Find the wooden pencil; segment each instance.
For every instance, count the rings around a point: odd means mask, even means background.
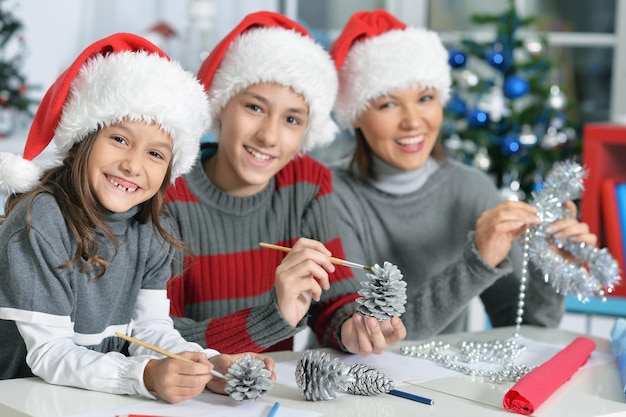
[[[116,331],[115,335],[123,339],[141,346],[163,355],[170,358],[188,362],[194,363],[194,361],[174,353],[150,344],[141,340],[135,338]],[[226,376],[215,370],[211,370],[211,374],[215,376],[223,379],[227,379]]]

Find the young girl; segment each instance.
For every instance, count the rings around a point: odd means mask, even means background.
[[[464,331],[467,320],[467,306],[472,298],[479,295],[493,326],[516,325],[521,265],[521,251],[515,240],[522,235],[526,227],[539,223],[534,207],[522,202],[502,201],[493,182],[478,170],[447,159],[438,138],[443,116],[443,106],[449,96],[450,70],[447,63],[448,54],[436,33],[419,28],[408,27],[384,10],[358,12],[352,16],[330,49],[339,72],[340,87],[334,113],[341,125],[354,131],[356,143],[351,161],[338,167],[333,174],[336,215],[348,257],[363,256],[367,259],[377,256],[398,265],[408,284],[407,310],[403,317],[410,339],[424,339],[440,333]],[[531,267],[531,276],[527,285],[523,323],[545,326],[557,326],[564,310],[562,296],[545,282],[541,271]],[[550,232],[593,245],[597,241],[586,225],[572,218],[554,223]],[[575,210],[572,202],[567,206]]]
[[[113,393],[142,395],[174,402],[192,398],[206,387],[223,393],[223,381],[212,379],[210,371],[215,367],[224,373],[235,358],[185,341],[172,327],[166,290],[173,252],[183,247],[164,227],[160,218],[164,193],[169,181],[188,171],[196,158],[200,138],[210,124],[206,97],[198,81],[151,43],[135,35],[118,33],[90,45],[48,90],[34,118],[22,158],[6,154],[0,156],[0,182],[4,192],[11,193],[6,204],[6,216],[0,230],[0,334],[4,340],[0,346],[0,379],[38,375],[47,382]],[[151,351],[114,336],[117,331],[174,352],[180,352],[193,362],[156,358]],[[58,165],[41,174],[32,160],[54,139],[61,157]]]
[[[205,86],[214,122],[213,134],[219,143],[208,146],[190,173],[178,179],[166,194],[166,207],[176,221],[182,240],[189,244],[196,257],[185,259],[186,271],[169,285],[175,327],[189,340],[227,352],[291,349],[293,336],[309,324],[320,343],[364,354],[381,351],[404,337],[404,326],[398,317],[380,323],[353,314],[359,286],[349,269],[332,265],[328,255],[343,257],[343,251],[330,208],[331,172],[302,152],[333,141],[337,128],[330,115],[337,88],[337,75],[329,55],[314,41],[302,26],[277,13],[260,12],[249,15],[218,44],[199,70],[198,77]],[[259,247],[260,241],[292,247],[290,254]],[[175,274],[181,273],[181,264],[175,264]],[[360,255],[353,259],[364,261]]]

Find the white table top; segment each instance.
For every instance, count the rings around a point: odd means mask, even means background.
[[[269,405],[279,400],[282,407],[312,411],[327,416],[361,416],[392,417],[428,415],[432,417],[443,416],[485,417],[510,416],[515,414],[505,411],[500,404],[502,397],[512,384],[498,385],[461,375],[450,378],[430,381],[416,381],[398,386],[401,390],[434,399],[435,405],[430,406],[384,394],[370,397],[345,395],[329,401],[307,402],[296,388],[276,384],[268,394],[259,400]],[[37,378],[0,381],[0,415],[4,417],[57,417],[123,407],[152,400],[109,394],[47,384]],[[538,417],[603,416],[626,416],[626,397],[622,391],[617,364],[613,362],[580,370],[562,387],[553,394],[533,415]],[[578,334],[559,330],[524,327],[521,332],[524,337],[535,340],[564,345],[572,341]],[[476,333],[438,336],[434,339],[452,342],[465,339],[484,340],[507,338],[512,335],[511,327]],[[271,354],[277,362],[295,360],[301,356],[302,352],[276,352]],[[594,338],[598,352],[610,352],[609,342],[605,339]]]

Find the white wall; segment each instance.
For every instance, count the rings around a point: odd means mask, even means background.
[[[24,63],[24,73],[29,84],[42,86],[39,90],[33,92],[33,97],[41,97],[58,76],[76,57],[86,46],[101,38],[114,33],[124,31],[148,37],[147,29],[159,21],[165,21],[180,34],[179,38],[164,45],[158,44],[173,58],[178,60],[187,68],[194,71],[199,67],[200,59],[196,52],[189,49],[197,45],[192,45],[188,11],[191,0],[55,0],[51,1],[35,0],[6,0],[4,7],[14,12],[24,25],[24,38],[27,48],[27,54]],[[248,13],[258,10],[278,10],[278,0],[203,0],[213,4],[216,16],[212,24],[212,37],[213,44],[227,33]]]

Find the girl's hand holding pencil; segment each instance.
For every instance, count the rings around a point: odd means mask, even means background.
[[[209,387],[209,383],[214,376],[225,377],[213,370],[214,366],[203,352],[185,352],[176,354],[127,335],[117,332],[116,336],[166,356],[166,359],[154,359],[149,361],[144,368],[144,385],[148,391],[156,393],[161,399],[173,403],[193,398]]]
[[[208,359],[203,352],[185,352],[178,354],[163,349],[117,331],[116,336],[161,354],[172,360],[153,360],[148,363],[144,372],[144,383],[149,391],[155,392],[163,399],[169,402],[177,402],[192,398],[207,388],[216,393],[225,394],[226,376],[229,367],[243,356],[247,355],[263,361],[266,369],[272,373],[270,378],[273,384],[276,379],[273,359],[267,356],[255,353],[227,354],[221,354]],[[175,385],[169,389],[161,386],[164,381]],[[197,366],[208,365],[208,369]],[[155,389],[151,389],[149,386],[157,385]],[[201,387],[200,385],[207,377],[208,378]],[[177,379],[175,375],[181,375]],[[187,373],[178,374],[182,371]]]
[[[146,365],[144,371],[144,383],[147,390],[156,393],[159,398],[169,402],[174,403],[194,398],[207,388],[212,379],[215,379],[211,372],[213,366],[203,352],[184,352],[178,355],[187,360],[182,360],[170,358],[150,360]]]

